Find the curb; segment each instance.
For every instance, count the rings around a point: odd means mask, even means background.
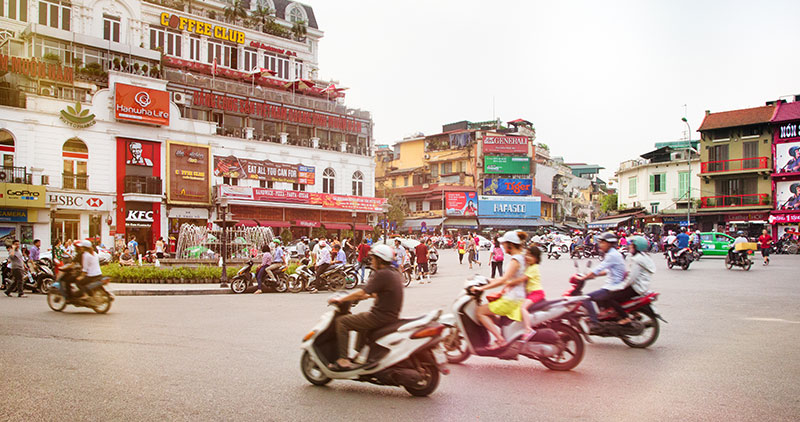
[[[164,296],[187,295],[209,295],[230,294],[234,293],[229,289],[216,288],[218,289],[201,289],[169,290],[158,289],[142,290],[136,290],[122,289],[114,290],[114,296]]]

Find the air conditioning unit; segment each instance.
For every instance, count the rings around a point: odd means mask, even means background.
[[[375,225],[378,223],[378,216],[375,214],[370,214],[368,217],[368,222],[369,224],[374,226]]]
[[[49,87],[41,87],[40,90],[40,95],[49,96],[53,96],[54,94],[53,88]]]
[[[186,94],[181,92],[173,92],[172,95],[172,101],[176,104],[186,104]]]

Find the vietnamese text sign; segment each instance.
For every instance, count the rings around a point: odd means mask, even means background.
[[[533,183],[532,179],[522,179],[496,178],[485,178],[483,185],[483,195],[503,195],[526,196],[532,195],[532,189]]]
[[[207,205],[211,203],[210,184],[210,148],[207,146],[167,141],[167,199],[169,203],[173,203]]]
[[[477,216],[478,197],[476,192],[445,192],[445,213],[449,216]]]
[[[239,186],[219,185],[220,195],[230,199],[263,202],[280,202],[319,205],[327,209],[342,209],[376,212],[382,211],[382,205],[386,202],[386,198],[375,198],[310,192]]]
[[[480,196],[478,202],[478,215],[482,217],[526,218],[535,218],[540,216],[541,210],[541,201],[539,197],[490,196]]]
[[[488,174],[530,174],[530,159],[527,157],[516,157],[494,156],[484,156],[484,172]]]
[[[267,160],[256,160],[241,158],[230,156],[225,157],[214,156],[214,175],[219,177],[240,178],[278,182],[296,183],[313,185],[315,182],[315,167],[296,164],[278,163]]]
[[[800,213],[786,213],[782,214],[773,214],[769,216],[768,220],[770,224],[787,224],[800,223]]]
[[[169,125],[169,93],[165,91],[141,87],[119,83],[115,83],[115,115],[116,119],[141,123],[146,123],[160,125]]]
[[[489,153],[515,153],[528,154],[528,149],[529,141],[527,137],[513,136],[487,136],[483,138],[483,150],[484,154]]]

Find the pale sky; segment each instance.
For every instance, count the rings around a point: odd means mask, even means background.
[[[567,162],[593,162],[608,168],[601,174],[607,181],[620,162],[651,150],[654,142],[684,138],[686,127],[681,121],[686,103],[694,140],[705,110],[720,111],[758,106],[781,96],[800,94],[800,1],[471,1],[428,1],[306,0],[314,9],[321,30],[325,32],[320,48],[320,77],[337,79],[348,89],[346,105],[372,111],[376,143],[390,144],[412,133],[438,134],[442,124],[461,120],[480,121],[493,119],[492,100],[494,96],[496,115],[506,122],[520,117],[535,123],[538,142],[549,144],[552,154],[564,156]]]

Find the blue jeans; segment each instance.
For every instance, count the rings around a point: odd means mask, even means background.
[[[366,282],[364,276],[365,278],[365,271],[367,267],[367,266],[364,262],[358,261],[357,263],[361,273],[361,283],[365,283]]]
[[[266,269],[267,265],[263,265],[258,268],[256,275],[257,283],[258,290],[262,290],[262,280],[265,274]]]

